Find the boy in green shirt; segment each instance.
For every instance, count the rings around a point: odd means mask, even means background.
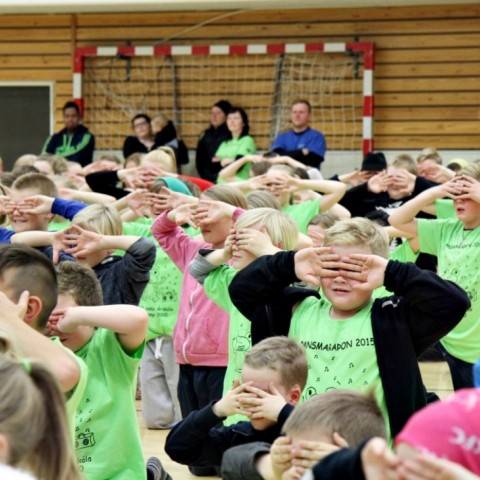
[[[430,188],[394,211],[390,216],[389,221],[393,226],[409,233],[418,235],[420,251],[436,255],[438,259],[438,272],[441,277],[458,283],[467,293],[473,304],[460,323],[442,339],[440,349],[449,366],[455,390],[473,387],[472,368],[479,355],[480,347],[480,301],[478,301],[478,292],[480,288],[480,276],[476,260],[480,243],[480,165],[472,164],[466,167],[453,179],[436,187]],[[456,219],[439,219],[431,220],[414,218],[424,206],[430,205],[438,199],[445,197],[452,198],[455,207]]]
[[[58,266],[58,299],[56,307],[49,319],[50,332],[57,332],[63,344],[72,350],[88,365],[90,374],[86,389],[77,411],[75,435],[75,444],[78,461],[85,476],[90,480],[117,479],[147,479],[135,406],[135,392],[137,369],[143,350],[148,321],[148,316],[142,308],[131,305],[102,305],[102,290],[94,272],[87,266],[72,262],[64,262]]]

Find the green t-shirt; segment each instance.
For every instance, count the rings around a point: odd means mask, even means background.
[[[352,317],[342,320],[335,320],[330,317],[331,303],[325,298],[318,299],[310,297],[301,302],[293,314],[289,332],[289,336],[302,344],[306,351],[309,371],[306,385],[302,394],[301,402],[326,391],[340,389],[349,389],[364,392],[374,388],[376,400],[386,420],[388,417],[382,384],[378,366],[372,328],[371,315],[372,301]]]
[[[48,224],[48,231],[59,231],[63,230],[71,225],[71,221],[66,219],[62,220],[60,219],[63,218],[58,216],[58,218]]]
[[[243,156],[255,154],[258,149],[254,140],[251,136],[247,135],[237,139],[233,138],[222,142],[214,155],[222,160],[229,159],[235,159],[239,156]],[[235,176],[237,181],[248,180],[251,162],[248,162],[238,170]]]
[[[72,435],[72,440],[75,441],[75,418],[78,407],[86,388],[88,377],[88,370],[87,366],[83,360],[77,356],[69,349],[65,347],[57,336],[50,337],[53,342],[63,348],[75,358],[80,368],[80,377],[78,382],[74,389],[68,394],[66,404],[66,409],[69,425]]]
[[[437,199],[435,202],[435,207],[436,215],[437,219],[457,219],[454,205],[452,199]]]
[[[436,255],[438,259],[438,273],[442,278],[453,281],[465,290],[471,302],[471,306],[459,324],[440,341],[447,351],[453,356],[469,363],[474,363],[480,357],[480,303],[479,299],[480,285],[480,272],[476,260],[480,246],[480,227],[470,230],[464,230],[464,224],[457,220],[432,220],[418,219],[417,221],[420,251]]]
[[[209,273],[204,283],[204,290],[206,295],[218,306],[229,314],[228,359],[228,363],[225,375],[223,392],[224,396],[231,389],[235,379],[241,379],[241,373],[246,353],[251,349],[251,324],[238,310],[232,303],[228,290],[230,284],[238,270],[228,265],[222,265]],[[228,425],[247,419],[239,414],[226,418],[225,424]]]
[[[320,198],[310,199],[299,204],[291,204],[281,210],[285,213],[294,219],[297,224],[300,233],[307,234],[307,230],[308,224],[313,217],[319,214],[320,208]]]
[[[146,479],[146,472],[138,423],[136,414],[135,395],[137,370],[144,346],[139,347],[135,352],[128,354],[124,351],[115,333],[109,330],[98,328],[88,343],[75,353],[88,365],[89,375],[86,390],[78,408],[76,417],[75,440],[76,453],[81,470],[88,480],[98,480],[113,479],[117,480]]]
[[[123,233],[126,235],[134,235],[153,238],[157,248],[155,261],[150,273],[150,279],[140,299],[139,306],[145,309],[149,316],[149,324],[146,339],[147,342],[159,336],[172,336],[174,327],[177,319],[183,275],[153,237],[150,229],[154,219],[139,219],[139,221],[133,222],[125,222],[123,225]]]

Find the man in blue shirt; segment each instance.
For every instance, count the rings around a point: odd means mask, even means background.
[[[292,104],[290,118],[293,127],[292,129],[278,135],[274,141],[271,150],[281,155],[287,155],[303,163],[308,166],[320,169],[321,162],[323,162],[326,150],[326,142],[324,136],[320,131],[312,129],[309,125],[311,112],[311,104],[306,100],[297,100]]]

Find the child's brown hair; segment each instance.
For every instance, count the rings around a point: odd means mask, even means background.
[[[289,389],[297,385],[303,390],[306,383],[308,372],[308,365],[305,352],[303,348],[299,343],[284,336],[273,336],[265,339],[253,346],[251,350],[245,356],[244,364],[252,368],[266,368],[278,372],[282,384],[285,388]]]

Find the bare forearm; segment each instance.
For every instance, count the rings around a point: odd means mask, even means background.
[[[27,231],[14,234],[11,238],[11,243],[21,243],[33,247],[37,247],[48,246],[52,244],[54,232],[34,231]]]
[[[4,318],[0,318],[0,328],[10,334],[14,340],[20,354],[26,357],[41,361],[51,370],[57,379],[63,391],[68,392],[76,386],[80,377],[80,368],[74,357],[64,348],[56,344],[50,339],[44,336],[26,323],[22,321],[14,322]]]
[[[120,334],[128,334],[134,332],[139,329],[145,329],[148,322],[148,315],[144,309],[133,305],[122,304],[120,305],[84,306],[75,307],[71,309],[72,320],[76,326],[89,326],[108,329]]]
[[[135,242],[141,238],[140,236],[124,235],[119,236],[115,235],[104,235],[100,240],[98,244],[98,250],[106,249],[105,250],[117,249],[127,251]]]
[[[393,226],[401,230],[403,225],[407,224],[414,220],[417,214],[427,205],[431,205],[437,198],[432,193],[433,188],[425,191],[403,205],[393,211],[389,217],[389,223]]]

